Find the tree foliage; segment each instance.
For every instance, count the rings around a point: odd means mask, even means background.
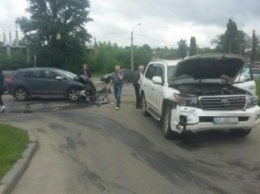
[[[106,73],[112,71],[113,71],[115,65],[119,64],[121,68],[125,68],[130,69],[131,67],[131,51],[129,47],[121,47],[116,44],[113,44],[109,42],[99,42],[97,45],[96,50],[95,52],[91,52],[89,53],[85,56],[85,60],[89,65],[93,72]],[[146,65],[151,61],[152,57],[152,50],[149,45],[144,45],[140,47],[134,47],[134,66],[136,70],[139,65]]]
[[[24,34],[24,40],[32,52],[37,55],[39,65],[48,66],[64,67],[71,63],[82,63],[83,55],[85,48],[85,43],[89,40],[91,36],[83,26],[88,22],[92,20],[88,17],[90,4],[88,0],[29,0],[29,5],[26,11],[30,13],[30,18],[22,17],[17,19],[16,22]]]
[[[178,55],[178,58],[184,59],[187,55],[188,47],[186,41],[186,40],[181,39],[178,43],[178,53],[177,51]]]
[[[254,63],[256,58],[257,50],[258,42],[255,32],[255,31],[254,29],[252,36],[252,47],[250,56],[251,62],[253,62]]]
[[[241,30],[238,29],[236,23],[231,19],[230,18],[227,24],[225,33],[223,34],[218,35],[211,43],[216,46],[216,51],[225,53],[242,54],[243,54],[244,49],[243,49],[247,43],[247,38],[246,40],[247,35]]]
[[[189,55],[192,56],[197,54],[197,47],[196,38],[192,36],[190,39],[190,42]]]

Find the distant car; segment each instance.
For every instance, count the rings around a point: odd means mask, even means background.
[[[64,70],[52,68],[28,68],[19,70],[13,75],[9,77],[7,81],[8,87],[8,93],[14,96],[15,99],[19,101],[23,101],[33,97],[45,97],[49,98],[52,97],[63,98],[67,98],[73,101],[78,100],[78,91],[82,89],[85,86],[76,80],[77,76],[76,74]]]
[[[252,72],[254,79],[255,80],[256,80],[260,79],[260,69],[256,68],[252,68]]]
[[[122,69],[122,71],[124,74],[124,81],[131,82],[133,77],[134,71],[126,69]],[[111,79],[113,72],[112,73],[106,74],[102,76],[101,76],[100,80],[106,82],[104,83],[109,83],[109,82]]]

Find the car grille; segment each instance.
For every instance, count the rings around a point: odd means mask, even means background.
[[[200,102],[202,109],[207,110],[240,110],[245,108],[246,106],[246,96],[221,96],[219,97],[200,97]]]

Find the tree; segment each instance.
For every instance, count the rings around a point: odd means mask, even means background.
[[[237,48],[238,30],[236,23],[230,19],[229,20],[227,24],[227,28],[225,34],[225,40],[224,38],[225,42],[225,47],[224,47],[226,51],[228,51],[230,53],[238,53],[238,50],[240,49]]]
[[[255,32],[255,30],[253,30],[252,39],[252,46],[250,58],[251,58],[251,62],[254,63],[255,61],[257,49],[258,42],[257,39]]]
[[[233,20],[229,19],[225,33],[223,34],[218,35],[216,38],[211,41],[211,44],[215,45],[215,48],[217,52],[229,53],[238,54],[243,54],[247,44],[247,35],[243,31],[238,29],[236,24]]]
[[[190,40],[190,42],[189,55],[192,56],[197,54],[197,49],[196,38],[192,36]]]
[[[184,59],[187,55],[188,47],[186,41],[186,40],[181,39],[178,43],[177,41],[178,45],[178,56],[179,58]]]
[[[46,66],[67,67],[73,70],[73,66],[68,67],[69,64],[76,65],[72,63],[80,63],[83,58],[83,53],[85,48],[85,44],[91,37],[83,25],[92,20],[88,17],[89,13],[89,9],[90,5],[89,0],[29,0],[29,5],[26,11],[30,13],[30,18],[22,17],[17,19],[16,22],[24,34],[24,41],[28,44],[30,51],[37,55],[38,64]]]

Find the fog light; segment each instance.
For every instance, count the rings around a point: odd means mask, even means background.
[[[182,115],[181,115],[179,119],[182,124],[186,124],[187,122],[187,117]]]

